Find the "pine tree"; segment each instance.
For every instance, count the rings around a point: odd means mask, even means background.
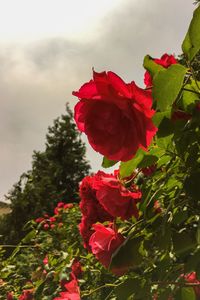
[[[26,222],[32,219],[40,216],[45,213],[52,214],[56,203],[60,201],[67,202],[78,202],[78,185],[82,178],[88,174],[90,167],[85,158],[85,154],[86,150],[84,145],[74,123],[72,113],[67,105],[67,113],[54,121],[53,126],[48,128],[48,132],[46,136],[46,144],[45,151],[34,151],[32,165],[32,170],[22,174],[17,184],[15,184],[6,197],[11,203],[12,213],[3,217],[0,223],[0,232],[3,236],[3,241],[7,243],[17,243],[23,236],[23,227]]]

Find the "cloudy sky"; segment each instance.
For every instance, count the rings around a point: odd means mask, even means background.
[[[189,24],[194,7],[191,0],[67,0],[0,0],[0,121],[0,200],[4,199],[3,195],[18,181],[20,175],[31,167],[31,156],[34,150],[43,150],[47,127],[52,124],[53,119],[65,112],[65,102],[69,102],[72,109],[77,100],[71,96],[71,91],[76,90],[85,82],[91,78],[92,66],[97,71],[110,70],[114,71],[126,81],[134,80],[142,86],[144,72],[142,65],[144,55],[149,54],[154,57],[160,57],[164,52],[178,54],[182,52],[180,46]],[[87,156],[94,170],[100,169],[101,157],[93,152],[88,144]]]

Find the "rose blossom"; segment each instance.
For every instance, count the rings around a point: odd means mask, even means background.
[[[94,181],[93,186],[96,191],[96,197],[105,210],[113,217],[121,217],[122,220],[126,220],[133,216],[138,217],[138,210],[136,204],[141,198],[142,195],[140,191],[135,188],[135,189],[131,191],[125,188],[115,176],[106,174],[106,173],[99,171]],[[132,190],[134,187],[132,184]]]
[[[22,294],[19,298],[19,300],[30,300],[34,299],[33,296],[33,289],[28,289],[30,290],[23,290]]]
[[[5,299],[10,300],[14,300],[13,295],[13,293],[12,292],[8,292],[6,296],[7,298]]]
[[[80,131],[84,132],[87,136],[90,144],[94,150],[104,155],[111,160],[129,161],[135,154],[139,148],[147,150],[157,129],[153,124],[151,119],[155,111],[151,109],[152,103],[151,92],[142,89],[136,86],[135,81],[127,84],[112,71],[99,73],[93,71],[93,80],[86,83],[76,92],[72,93],[81,100],[75,105],[75,120]]]
[[[191,283],[195,283],[199,284],[199,285],[195,286],[193,286],[194,291],[198,300],[199,298],[200,300],[200,279],[199,281],[196,276],[196,272],[192,272],[188,274],[184,276],[184,277],[186,281],[186,282]]]
[[[93,187],[93,183],[97,176],[98,175],[93,175],[95,176],[86,176],[82,181],[80,185],[80,197],[81,199],[80,204],[80,208],[82,215],[81,223],[79,225],[79,230],[84,242],[84,247],[88,249],[89,250],[91,250],[89,245],[88,243],[89,239],[93,232],[91,229],[92,225],[97,222],[112,221],[113,217],[107,212],[106,212],[102,206],[98,201],[96,197],[96,191]]]
[[[173,55],[169,55],[165,53],[160,59],[156,58],[152,60],[159,65],[163,66],[164,68],[168,68],[170,65],[178,63],[177,62],[177,61]],[[152,86],[152,78],[149,72],[147,70],[144,75],[144,82],[146,86],[147,87]]]
[[[93,228],[95,231],[90,238],[89,243],[90,247],[91,245],[92,252],[99,261],[100,261],[107,269],[109,265],[110,264],[112,255],[119,246],[124,242],[124,238],[121,234],[109,227],[106,227],[101,224],[95,224],[94,223]]]
[[[60,293],[60,297],[57,297],[52,300],[81,300],[80,295],[80,291],[78,285],[78,283],[76,279],[74,279],[72,280],[64,285],[64,286],[67,291],[61,292]]]
[[[83,271],[82,268],[81,263],[75,258],[73,262],[71,267],[72,271],[72,273],[76,278],[80,277]]]

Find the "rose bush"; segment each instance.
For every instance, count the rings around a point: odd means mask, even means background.
[[[133,81],[127,84],[113,72],[103,72],[101,73],[93,72],[93,80],[86,83],[76,92],[72,93],[81,100],[75,105],[75,120],[80,131],[84,132],[87,136],[90,144],[94,150],[104,155],[109,159],[119,161],[127,161],[133,157],[139,148],[147,150],[157,130],[152,121],[153,114],[151,92],[139,88]]]

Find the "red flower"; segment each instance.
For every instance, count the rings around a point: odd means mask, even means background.
[[[101,224],[96,224],[92,226],[95,231],[90,238],[89,243],[90,247],[91,245],[92,252],[99,261],[100,261],[107,269],[109,265],[111,260],[111,257],[115,250],[123,243],[124,239],[124,238],[121,234],[109,227],[106,227]]]
[[[160,204],[158,200],[157,199],[154,203],[154,209],[157,214],[161,213],[162,211],[161,205]]]
[[[68,203],[66,204],[65,204],[63,208],[66,209],[72,208],[74,206],[73,203]]]
[[[157,130],[153,124],[151,119],[155,111],[151,109],[152,103],[151,92],[142,89],[136,86],[134,82],[127,84],[112,71],[99,73],[93,72],[93,80],[83,85],[78,92],[72,92],[76,96],[81,100],[75,105],[75,120],[80,131],[84,132],[87,136],[90,144],[95,151],[99,152],[112,160],[128,161],[133,157],[139,148],[147,150]]]
[[[84,247],[90,250],[90,248],[88,242],[90,237],[93,232],[91,229],[92,225],[97,222],[112,221],[113,217],[107,212],[106,212],[102,206],[98,201],[96,197],[96,191],[93,187],[93,183],[98,175],[93,175],[95,176],[86,176],[82,181],[80,185],[80,196],[81,198],[80,207],[82,214],[82,219],[80,224],[79,225],[79,230],[84,242]]]
[[[194,291],[198,300],[199,298],[200,300],[200,280],[198,280],[196,276],[196,272],[192,272],[184,276],[185,280],[189,283],[195,283],[199,284],[199,285],[193,287]]]
[[[44,260],[43,258],[43,264],[46,265],[48,264],[48,256],[45,256]]]
[[[52,300],[81,300],[80,296],[80,292],[77,281],[78,280],[74,279],[72,280],[68,283],[66,283],[64,287],[65,287],[67,291],[65,292],[60,292],[60,297],[57,297]]]
[[[74,260],[71,267],[73,275],[77,278],[80,276],[81,276],[82,272],[83,272],[81,264],[77,259],[74,259]]]
[[[159,65],[163,66],[164,68],[168,68],[170,65],[178,63],[177,62],[177,61],[173,55],[169,55],[165,53],[160,59],[156,58],[155,60],[154,58],[154,62],[158,64]],[[152,86],[152,78],[149,72],[147,70],[144,75],[144,82],[147,87]]]
[[[99,171],[97,174],[93,184],[93,188],[97,190],[96,197],[105,210],[113,217],[121,217],[122,220],[126,220],[133,216],[138,217],[138,210],[136,204],[141,198],[142,195],[140,191],[137,190],[131,191],[125,188],[115,176],[106,174],[103,172]]]
[[[33,289],[28,289],[30,290],[25,290],[23,291],[21,296],[20,296],[18,300],[33,300],[34,299],[33,296]]]
[[[5,299],[9,300],[13,300],[14,298],[13,297],[13,293],[12,292],[8,292],[7,294],[7,298]]]
[[[44,229],[47,230],[48,230],[49,226],[49,224],[45,223],[43,226]]]
[[[45,220],[43,219],[45,218],[40,217],[36,219],[35,221],[36,223],[40,223]]]

